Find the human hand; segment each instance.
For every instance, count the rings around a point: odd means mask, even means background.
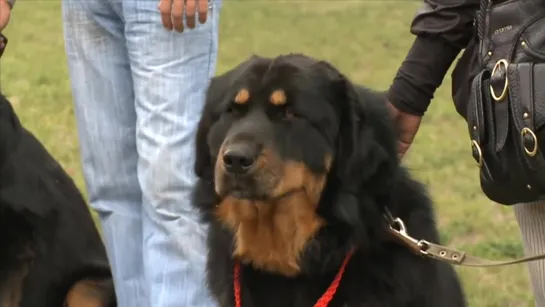
[[[419,128],[422,118],[421,116],[414,115],[403,112],[399,110],[393,105],[388,101],[387,104],[390,114],[396,125],[398,130],[398,155],[401,160],[408,150],[412,143]]]
[[[7,1],[8,0],[0,0],[0,32],[6,27],[8,23],[10,18],[11,8]]]
[[[184,28],[183,18],[185,13],[187,27],[191,29],[195,28],[195,19],[197,11],[198,13],[198,19],[201,24],[206,23],[209,5],[209,0],[160,0],[159,5],[159,9],[161,13],[162,22],[165,28],[169,31],[173,29],[179,32],[183,32]]]

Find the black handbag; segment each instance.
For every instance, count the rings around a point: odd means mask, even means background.
[[[545,199],[545,29],[545,0],[514,0],[501,2],[485,0],[478,15],[477,21],[479,42],[478,61],[481,66],[479,72],[472,80],[466,119],[471,140],[472,154],[479,167],[481,188],[488,198],[503,205],[508,205]]]

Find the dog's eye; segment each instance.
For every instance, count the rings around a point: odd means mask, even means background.
[[[290,120],[295,118],[298,117],[297,113],[295,111],[292,107],[287,106],[283,111],[283,118],[287,120]]]
[[[236,105],[232,104],[228,106],[225,111],[226,113],[231,114],[235,116],[237,116],[241,115],[242,111],[240,107]]]

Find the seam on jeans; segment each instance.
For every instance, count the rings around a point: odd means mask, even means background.
[[[214,32],[217,27],[216,26],[217,21],[219,18],[219,11],[217,11],[216,2],[217,1],[211,1],[212,19],[212,23],[211,28],[209,32],[209,48],[208,57],[209,57],[208,61],[208,65],[207,69],[208,73],[208,79],[212,79],[213,75],[211,71],[212,61],[212,54],[214,42]],[[217,17],[216,19],[216,15],[217,13]],[[219,37],[219,32],[218,35]]]

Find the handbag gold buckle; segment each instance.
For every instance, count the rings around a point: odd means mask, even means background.
[[[502,59],[498,61],[497,61],[492,71],[491,76],[495,75],[495,74],[500,67],[503,66],[505,67],[505,79],[503,89],[500,95],[497,95],[491,83],[490,88],[490,90],[492,98],[497,102],[499,102],[503,100],[506,96],[508,91],[508,85],[509,83],[507,71],[508,63],[506,59]]]
[[[536,136],[533,131],[529,128],[526,127],[521,130],[521,138],[523,147],[527,155],[529,155],[531,157],[535,156],[537,152],[538,148],[538,140]],[[524,137],[528,134],[532,137],[534,145],[532,149],[531,150],[527,149],[527,148],[524,143]]]
[[[472,151],[472,155],[475,160],[476,160],[479,167],[479,168],[482,167],[483,161],[482,151],[477,141],[473,140],[471,142]]]

